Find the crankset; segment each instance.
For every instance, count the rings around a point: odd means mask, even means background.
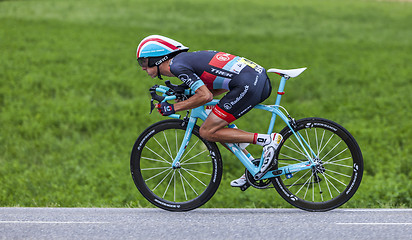
[[[248,184],[253,187],[259,189],[261,189],[274,188],[269,186],[273,183],[272,182],[271,179],[267,179],[255,180],[251,173],[246,169],[245,172],[246,179]],[[260,162],[260,159],[255,159],[251,162],[256,166],[258,166]]]

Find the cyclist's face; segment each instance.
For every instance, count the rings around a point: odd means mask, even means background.
[[[153,78],[155,78],[157,75],[157,67],[142,67],[142,70],[146,71],[149,76]]]
[[[157,76],[157,67],[155,66],[149,67],[149,59],[147,58],[139,58],[138,61],[139,64],[142,68],[142,70],[146,71],[148,75],[154,78]]]

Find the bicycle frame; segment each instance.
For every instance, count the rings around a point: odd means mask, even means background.
[[[267,134],[272,134],[277,116],[279,116],[291,130],[302,148],[307,158],[307,161],[278,168],[278,169],[268,172],[259,179],[264,179],[271,178],[283,175],[286,175],[287,178],[291,178],[295,172],[312,168],[317,165],[316,160],[317,156],[306,141],[301,135],[300,133],[296,133],[291,125],[294,120],[289,118],[279,109],[281,98],[284,93],[285,82],[290,78],[286,76],[282,76],[280,82],[275,105],[267,105],[257,104],[254,108],[270,112],[272,113]],[[214,106],[220,101],[215,99],[202,106],[192,109],[188,120],[185,134],[179,150],[172,164],[172,168],[178,168],[180,165],[180,160],[186,149],[190,141],[193,129],[198,119],[205,120],[208,116],[205,111],[204,106]],[[226,143],[227,146],[243,164],[254,177],[259,173],[263,162],[263,151],[262,154],[259,166],[255,166],[248,158],[238,145],[233,143]],[[169,89],[168,87],[160,86],[155,91],[166,93]],[[174,100],[177,96],[166,96],[163,101]],[[173,114],[168,117],[180,119],[180,115]],[[188,94],[190,93],[190,90],[186,90]]]

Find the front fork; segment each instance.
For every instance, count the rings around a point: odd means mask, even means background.
[[[187,120],[186,118],[183,123],[187,125],[186,130],[182,143],[176,156],[172,164],[172,167],[173,169],[180,168],[180,160],[184,153],[190,141],[192,134],[193,129],[198,119],[191,117]]]
[[[196,124],[197,120],[197,119],[201,118],[204,121],[207,117],[207,115],[203,107],[204,106],[201,106],[191,110],[190,117],[188,117],[189,112],[183,120],[183,124],[187,125],[186,126],[186,130],[182,143],[176,156],[171,166],[175,169],[180,167],[180,160],[184,153],[190,141],[192,134],[192,132]]]

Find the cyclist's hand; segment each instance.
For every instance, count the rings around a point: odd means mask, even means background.
[[[173,104],[169,104],[168,102],[157,103],[156,107],[161,115],[164,116],[168,116],[175,113],[174,106]]]

